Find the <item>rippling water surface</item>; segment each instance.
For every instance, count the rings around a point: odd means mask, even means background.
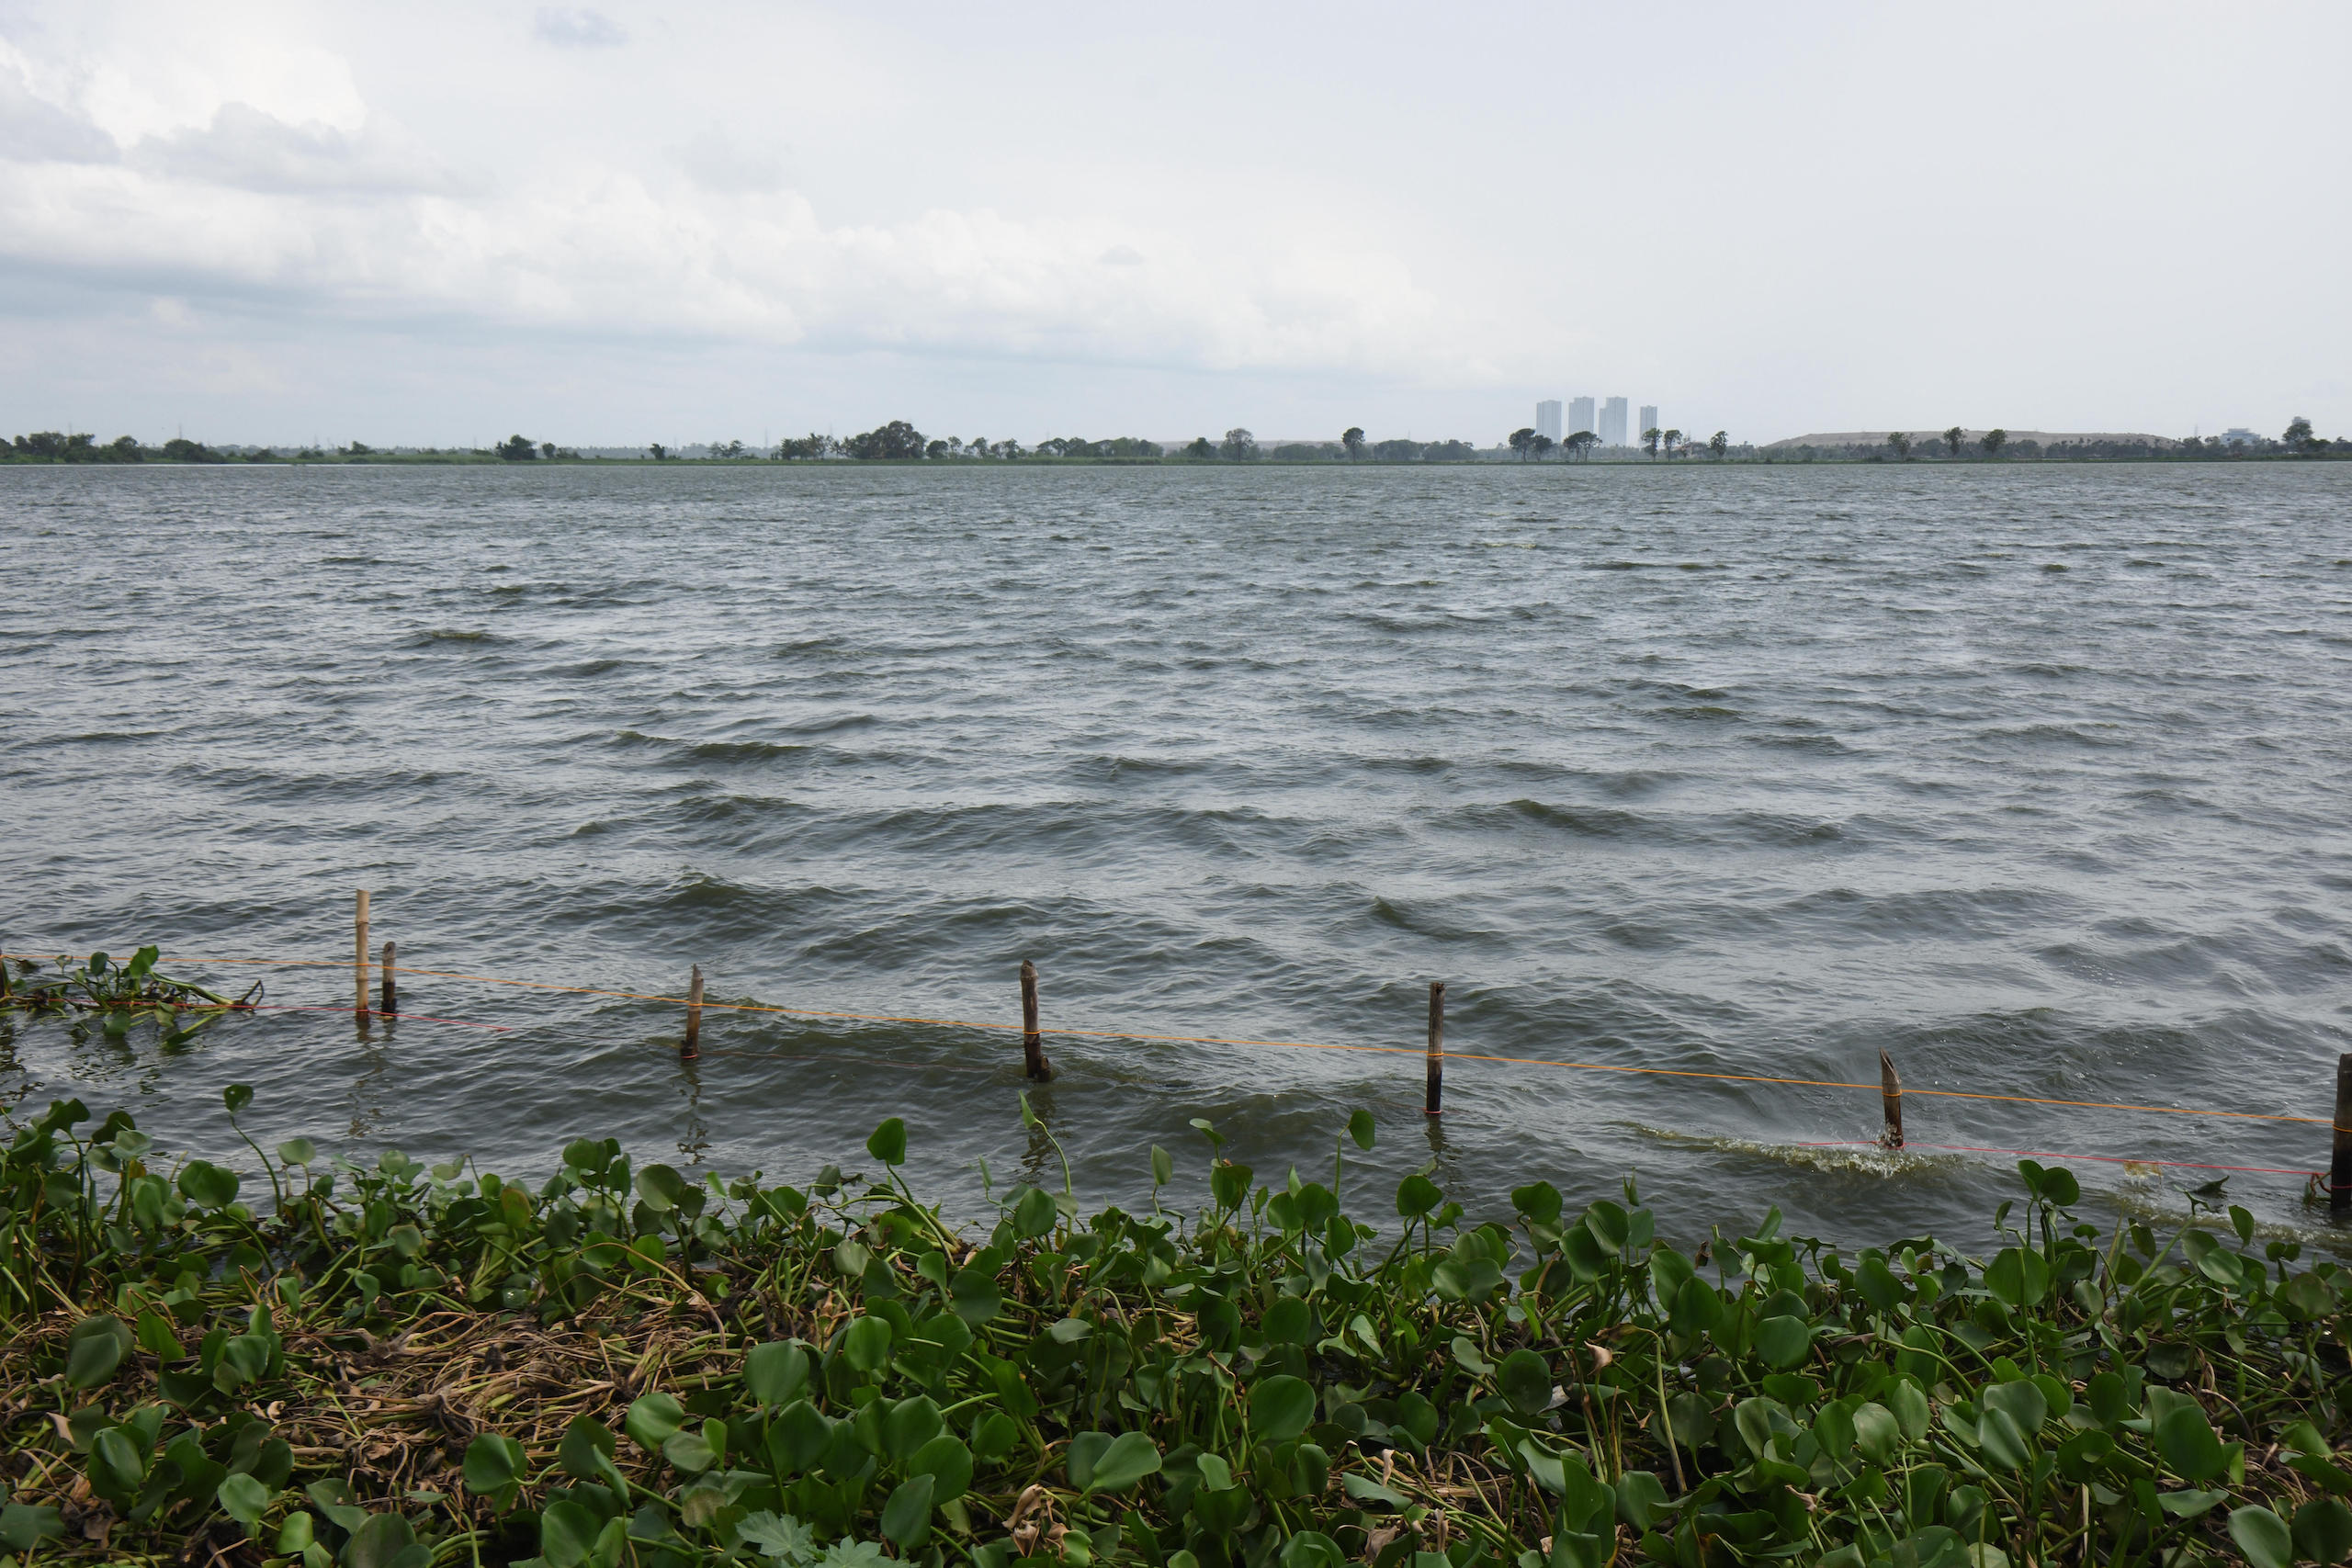
[[[1875,1093],[1566,1069],[1560,1063],[1862,1082],[1888,1049],[1913,1087],[2321,1118],[2320,1125],[1913,1097],[1914,1142],[2312,1170],[2324,1162],[2336,1054],[2352,1048],[2351,468],[1299,469],[0,469],[0,941],[12,952],[163,944],[174,968],[241,989],[253,972],[198,959],[347,956],[351,889],[373,889],[376,931],[418,968],[675,994],[699,962],[714,998],[950,1020],[1018,1021],[1017,964],[1035,960],[1052,1027],[1419,1048],[1430,979],[1448,982],[1448,1045],[1514,1063],[1455,1062],[1441,1124],[1422,1120],[1419,1055],[1050,1036],[1060,1079],[1032,1095],[1091,1198],[1137,1196],[1155,1142],[1202,1188],[1204,1116],[1261,1175],[1323,1177],[1348,1111],[1375,1111],[1383,1182],[1425,1163],[1476,1207],[1533,1174],[1597,1196],[1631,1173],[1685,1239],[1780,1203],[1795,1224],[1858,1242],[1928,1230],[1974,1242],[2008,1179],[2004,1155],[1827,1145],[1876,1132]],[[1018,1037],[970,1028],[714,1011],[697,1066],[676,1062],[677,1007],[411,976],[401,995],[413,1018],[356,1032],[347,970],[266,970],[272,1013],[224,1022],[181,1054],[41,1023],[0,1023],[0,1096],[128,1103],[166,1139],[222,1153],[221,1085],[256,1085],[255,1133],[535,1168],[581,1132],[729,1171],[858,1168],[874,1122],[905,1115],[919,1179],[971,1208],[981,1181],[1059,1171],[1020,1125]],[[2282,1230],[2325,1234],[2296,1176],[2242,1172],[2228,1191]],[[2076,1166],[2098,1193],[2169,1212],[2205,1173]]]

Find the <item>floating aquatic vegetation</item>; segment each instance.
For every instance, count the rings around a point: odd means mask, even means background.
[[[893,1558],[940,1565],[1176,1568],[1590,1568],[1793,1561],[1855,1568],[1989,1568],[2007,1563],[2340,1561],[2352,1548],[2344,1269],[2255,1239],[2252,1216],[2201,1190],[2177,1235],[2078,1222],[2073,1176],[2023,1161],[2024,1201],[2001,1206],[1987,1258],[1924,1236],[1851,1255],[1761,1225],[1686,1253],[1661,1243],[1634,1186],[1575,1211],[1544,1181],[1516,1189],[1510,1215],[1476,1221],[1421,1172],[1354,1219],[1347,1153],[1374,1138],[1362,1111],[1337,1142],[1331,1181],[1259,1182],[1207,1122],[1207,1205],[1182,1214],[1163,1203],[1177,1161],[1153,1147],[1150,1212],[1086,1211],[1068,1185],[995,1192],[984,1221],[961,1226],[909,1188],[901,1122],[874,1131],[869,1176],[827,1168],[799,1186],[691,1175],[583,1136],[536,1186],[388,1152],[363,1168],[296,1138],[245,1167],[164,1157],[121,1111],[97,1123],[71,1100],[24,1124],[0,1159],[0,1385],[11,1487],[0,1537],[28,1564],[63,1559],[388,1568],[514,1562],[535,1568],[859,1568]],[[232,1126],[252,1093],[228,1089]]]
[[[263,988],[259,983],[235,1001],[191,983],[173,979],[155,971],[159,950],[152,945],[141,948],[129,961],[119,961],[99,951],[81,964],[61,956],[46,971],[38,960],[19,959],[12,976],[6,959],[0,959],[0,1010],[93,1018],[107,1036],[126,1035],[141,1022],[153,1022],[165,1048],[182,1045],[223,1014],[251,1006]]]

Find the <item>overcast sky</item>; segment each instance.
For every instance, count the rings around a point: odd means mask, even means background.
[[[132,4],[0,0],[0,434],[51,427],[234,442],[482,443],[516,431],[575,445],[763,438],[907,418],[934,435],[1334,435],[1342,428],[1495,442],[1548,397],[1624,395],[1686,430],[1762,441],[1806,431],[1964,425],[2184,434],[2311,416],[2324,434],[2352,434],[2351,6],[1860,6],[871,5]]]

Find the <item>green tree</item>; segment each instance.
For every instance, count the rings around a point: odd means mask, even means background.
[[[1664,432],[1656,427],[1651,427],[1642,432],[1642,439],[1645,448],[1650,457],[1654,458],[1657,456],[1659,444]]]
[[[890,422],[871,431],[852,436],[842,445],[849,457],[862,460],[900,460],[922,457],[926,443],[922,434],[905,420]]]
[[[1912,449],[1912,440],[1907,432],[1898,431],[1888,434],[1886,443],[1899,461],[1907,460]]]
[[[669,457],[668,450],[664,445],[660,443],[651,443],[649,448],[650,457],[657,462],[664,460]]]
[[[1218,450],[1220,455],[1227,461],[1256,461],[1259,456],[1259,449],[1252,432],[1244,427],[1234,427],[1227,432]]]
[[[1532,427],[1522,427],[1510,434],[1507,444],[1523,463],[1527,459],[1531,446],[1537,435]]]
[[[1729,443],[1726,432],[1720,429],[1709,438],[1707,445],[1712,457],[1718,460],[1724,457],[1727,450]]]
[[[1365,434],[1361,427],[1351,426],[1340,436],[1341,445],[1349,460],[1353,461],[1361,460],[1364,455],[1366,441]]]
[[[557,456],[558,450],[556,444],[551,441],[548,441],[540,443],[540,450],[543,459],[551,460]]]
[[[1955,425],[1946,430],[1942,434],[1942,438],[1947,446],[1949,456],[1956,457],[1962,444],[1964,432],[1961,426]]]
[[[535,460],[539,457],[536,446],[523,435],[516,434],[495,448],[496,455],[505,461]]]
[[[2307,418],[2299,414],[2291,420],[2284,434],[2284,444],[2291,452],[2309,452],[2320,449],[2324,444],[2314,437],[2312,425]]]
[[[1580,430],[1570,434],[1563,444],[1564,448],[1572,458],[1581,461],[1589,460],[1591,449],[1598,442],[1597,434],[1589,430]]]
[[[1540,434],[1535,435],[1530,445],[1530,453],[1538,462],[1558,445],[1552,437]]]
[[[1670,459],[1675,456],[1678,448],[1683,442],[1683,434],[1678,429],[1669,429],[1663,432],[1661,438],[1665,454]]]
[[[1987,458],[1997,458],[2007,439],[2005,429],[1996,427],[1987,431],[1980,440],[1980,446]]]

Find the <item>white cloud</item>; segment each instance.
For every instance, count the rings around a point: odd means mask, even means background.
[[[379,120],[368,120],[355,133],[316,120],[295,126],[244,103],[229,103],[216,110],[209,125],[145,138],[130,152],[130,163],[170,182],[195,182],[263,192],[396,192],[453,188],[457,181],[424,144]]]
[[[627,42],[627,34],[616,23],[594,9],[583,7],[542,7],[535,15],[533,33],[540,41],[564,48],[616,48]]]

